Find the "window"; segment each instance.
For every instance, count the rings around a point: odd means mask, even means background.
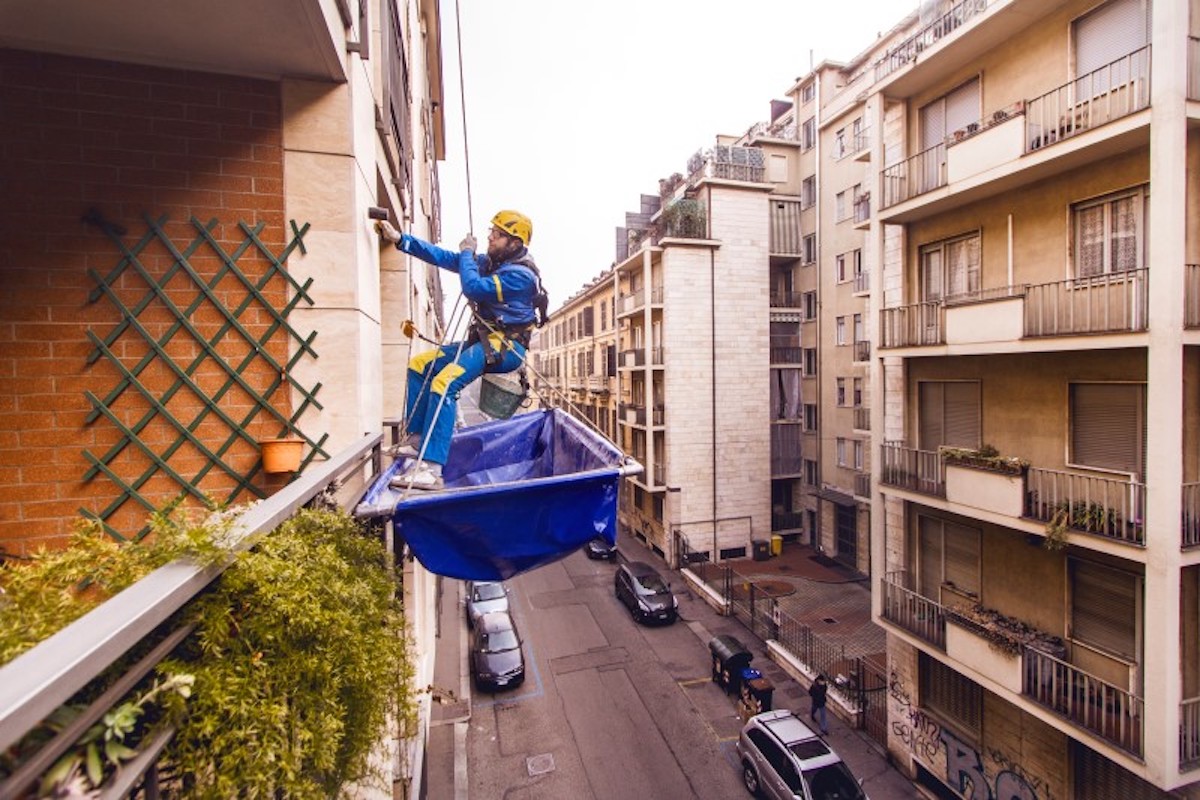
[[[801,88],[801,102],[806,103],[812,101],[815,97],[816,85],[815,87],[815,82],[810,82]]]
[[[803,263],[808,264],[815,263],[817,255],[817,243],[816,234],[807,234],[803,240]]]
[[[858,408],[862,407],[863,403],[863,394],[864,380],[861,378],[853,378],[852,401],[853,407]]]
[[[863,316],[860,312],[853,315],[853,333],[855,342],[861,342],[866,340]]]
[[[961,592],[979,595],[981,590],[980,576],[981,554],[981,530],[939,518],[922,515],[918,517],[918,553],[916,558],[920,594],[939,603],[941,586],[946,583]]]
[[[936,451],[941,445],[969,448],[979,448],[981,441],[981,402],[980,383],[976,381],[950,381],[944,382],[931,381],[919,383],[919,450]]]
[[[814,320],[817,316],[817,295],[816,291],[808,291],[803,294],[802,299],[802,312],[804,320]]]
[[[1141,581],[1138,575],[1080,559],[1071,559],[1071,638],[1075,640],[1131,661],[1138,660],[1138,621],[1141,615]]]
[[[840,222],[846,219],[848,215],[847,208],[847,191],[841,191],[836,194],[835,199],[835,222]]]
[[[603,331],[607,329],[607,300],[602,300],[600,306],[600,330]]]
[[[977,295],[980,289],[981,236],[977,232],[925,245],[920,250],[921,287],[922,301],[929,302]]]
[[[836,337],[836,344],[840,346],[847,344],[846,335],[846,317],[842,316],[837,316],[835,325]]]
[[[922,652],[918,659],[920,705],[936,714],[962,732],[977,740],[980,734],[983,704],[983,691],[980,686],[941,662]]]
[[[853,465],[856,470],[863,471],[864,465],[865,443],[861,440],[853,440],[853,449],[854,461]]]
[[[803,180],[801,188],[801,208],[806,209],[812,206],[816,201],[816,176],[808,176]]]
[[[833,159],[841,159],[846,155],[847,149],[846,130],[843,128],[836,131],[834,136]]]
[[[787,182],[788,178],[788,161],[786,156],[781,154],[771,154],[769,158],[768,167],[768,180],[772,182],[779,183]]]
[[[803,371],[805,376],[811,377],[817,375],[817,352],[815,348],[804,348],[803,353]]]
[[[1150,22],[1150,3],[1145,0],[1115,0],[1099,7],[1073,22],[1075,59],[1074,72],[1076,77],[1085,76],[1149,44]]]
[[[806,404],[803,406],[804,420],[804,427],[805,431],[814,431],[818,430],[818,407],[814,404]]]
[[[808,150],[815,146],[816,140],[816,135],[815,118],[811,117],[803,122],[801,130],[801,140],[802,150]]]
[[[819,469],[816,461],[806,458],[803,462],[803,467],[804,483],[809,486],[815,486],[819,485]]]
[[[835,265],[836,281],[839,283],[844,283],[847,279],[847,258],[846,254],[840,254],[835,257]]]
[[[848,448],[847,446],[848,440],[839,436],[836,440],[836,462],[839,467],[844,467],[848,466],[847,453]]]
[[[921,143],[922,151],[943,143],[949,135],[981,120],[980,82],[978,78],[973,78],[949,93],[933,101],[920,109]]]
[[[843,408],[846,404],[846,379],[842,377],[838,377],[836,380],[836,405]]]
[[[1146,434],[1145,386],[1141,384],[1074,383],[1069,386],[1070,420],[1070,464],[1100,469],[1106,469],[1138,476],[1145,474],[1144,466]]]
[[[797,369],[774,369],[772,373],[772,379],[770,388],[771,414],[771,420],[799,420],[801,415],[800,388],[801,371]]]
[[[1072,210],[1074,270],[1078,278],[1139,269],[1145,262],[1145,216],[1149,200],[1140,188],[1130,192],[1126,192],[1075,205]]]

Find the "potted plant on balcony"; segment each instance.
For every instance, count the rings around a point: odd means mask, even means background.
[[[1045,529],[1044,547],[1049,550],[1060,550],[1067,546],[1066,537],[1068,529],[1107,536],[1120,538],[1123,532],[1123,521],[1121,515],[1114,509],[1094,501],[1069,501],[1063,500],[1054,505]]]
[[[1017,476],[1024,475],[1030,465],[1029,460],[1008,456],[1001,456],[996,448],[990,444],[985,444],[978,449],[945,447],[939,449],[945,464],[984,470]]]
[[[1007,616],[993,609],[986,608],[980,604],[966,606],[950,606],[945,609],[948,619],[986,639],[992,649],[1010,656],[1018,656],[1025,647],[1033,647],[1044,652],[1056,655],[1066,652],[1061,638],[1036,629],[1019,620]]]

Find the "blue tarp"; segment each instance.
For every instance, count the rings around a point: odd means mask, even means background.
[[[454,434],[443,476],[447,489],[435,493],[389,487],[389,480],[401,471],[403,463],[395,463],[373,484],[356,510],[358,516],[393,516],[397,542],[405,542],[417,558],[432,573],[469,580],[501,580],[560,559],[599,535],[615,545],[618,488],[622,475],[639,473],[642,467],[626,457],[615,445],[562,410],[550,408],[464,428]]]

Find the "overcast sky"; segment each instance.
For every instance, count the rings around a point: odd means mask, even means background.
[[[684,170],[689,155],[713,144],[718,134],[738,135],[769,116],[771,99],[784,99],[795,80],[823,61],[848,62],[917,7],[917,0],[857,0],[845,2],[801,0],[610,0],[594,3],[544,0],[441,0],[447,157],[440,167],[444,244],[454,248],[469,227],[465,162],[469,164],[475,234],[483,244],[492,214],[500,208],[515,208],[533,218],[532,250],[555,309],[614,262],[614,229],[623,225],[626,211],[638,211],[640,194],[657,194],[659,179]],[[462,27],[464,95],[460,94],[455,6]],[[464,146],[461,97],[465,97],[467,150]]]

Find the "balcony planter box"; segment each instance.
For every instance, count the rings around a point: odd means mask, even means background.
[[[291,473],[297,471],[300,466],[304,439],[292,436],[258,440],[264,473],[273,474]]]
[[[1018,460],[980,456],[950,456],[944,450],[945,467],[946,497],[949,502],[956,503],[1014,518],[1020,517],[1023,509],[1025,463]]]
[[[1016,694],[1020,694],[1022,690],[1022,662],[1019,650],[1014,653],[1002,649],[986,638],[978,626],[951,613],[947,615],[945,648],[948,656]]]

